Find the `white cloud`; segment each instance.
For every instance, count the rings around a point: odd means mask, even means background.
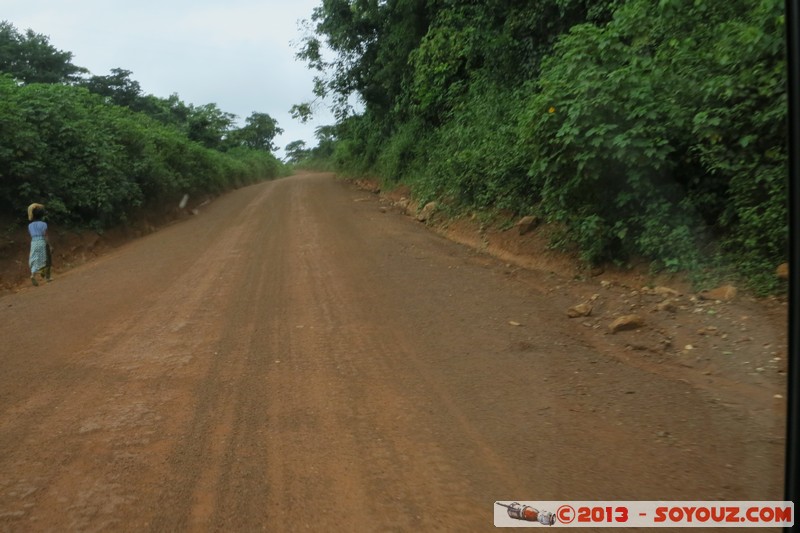
[[[268,46],[290,52],[289,42],[296,37],[296,22],[299,12],[294,3],[289,10],[284,3],[274,4],[263,2],[246,2],[237,4],[221,6],[212,5],[202,6],[182,14],[174,27],[175,31],[186,34],[190,39],[198,37],[204,38],[215,45],[227,48],[237,48],[241,46]]]

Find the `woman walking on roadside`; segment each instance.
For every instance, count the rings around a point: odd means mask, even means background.
[[[42,219],[45,213],[43,204],[33,203],[28,208],[28,219],[31,221],[28,227],[31,238],[31,244],[29,260],[29,264],[31,272],[31,281],[34,286],[38,285],[36,278],[37,273],[49,282],[51,279],[51,251],[47,237],[47,225]]]

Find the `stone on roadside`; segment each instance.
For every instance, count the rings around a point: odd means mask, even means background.
[[[604,274],[606,269],[602,266],[596,266],[590,269],[590,276],[593,277],[597,277]]]
[[[641,292],[643,294],[653,295],[665,297],[677,297],[681,294],[676,290],[668,287],[662,286],[657,286],[652,288],[646,287],[642,287]]]
[[[645,323],[644,319],[640,316],[635,314],[620,316],[610,324],[609,329],[610,333],[615,333],[621,331],[637,329],[643,327]]]
[[[668,299],[656,305],[656,310],[663,312],[676,313],[678,309],[673,300]]]
[[[656,295],[662,296],[675,297],[680,296],[679,291],[668,287],[662,286],[656,286],[653,290]]]
[[[529,215],[524,217],[518,221],[515,225],[517,226],[519,231],[519,235],[523,235],[529,232],[534,229],[540,224],[541,220],[537,216],[533,216]]]
[[[727,302],[731,301],[737,296],[737,288],[732,285],[724,285],[717,288],[710,290],[701,291],[698,296],[704,300],[711,300]]]
[[[571,318],[585,317],[590,315],[593,309],[593,308],[590,304],[585,302],[574,306],[570,307],[567,312],[568,317]]]
[[[425,222],[430,220],[437,208],[436,202],[428,202],[417,214],[416,219],[421,222]]]
[[[776,275],[779,279],[784,280],[788,280],[789,276],[789,263],[781,263],[776,269]]]

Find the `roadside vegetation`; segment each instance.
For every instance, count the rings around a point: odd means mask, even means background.
[[[654,271],[687,272],[697,281],[733,276],[760,294],[783,290],[774,268],[786,260],[788,250],[785,26],[782,0],[568,0],[463,2],[324,0],[311,16],[298,56],[317,72],[316,95],[331,102],[338,120],[325,138],[330,160],[340,172],[378,176],[388,184],[407,184],[420,202],[435,200],[452,215],[475,209],[539,216],[562,229],[553,240],[553,246],[576,250],[588,264],[612,262],[623,265],[635,258],[648,258]],[[304,102],[293,108],[298,119],[309,118],[316,104]]]
[[[73,54],[56,49],[46,37],[28,30],[22,34],[10,22],[0,22],[0,211],[24,220],[26,206],[35,201],[47,204],[49,219],[61,226],[102,230],[125,222],[135,211],[168,202],[176,203],[184,195],[215,194],[233,188],[286,173],[285,167],[274,155],[273,137],[282,132],[275,120],[265,113],[252,112],[242,127],[236,127],[236,117],[211,104],[197,106],[183,102],[176,93],[165,99],[144,93],[128,71],[117,67],[107,75],[94,75],[71,62]]]
[[[332,160],[332,156],[335,149],[335,126],[321,126],[315,129],[315,136],[318,142],[315,147],[308,148],[305,142],[301,140],[294,141],[288,144],[285,148],[285,160],[291,168],[301,170],[321,171],[323,172],[336,170],[336,166]]]

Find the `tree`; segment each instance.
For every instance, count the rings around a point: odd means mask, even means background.
[[[226,138],[231,131],[236,117],[234,114],[223,112],[215,103],[211,103],[201,106],[189,106],[189,114],[187,118],[187,134],[190,139],[199,143],[208,148],[219,149],[223,149]]]
[[[306,123],[312,118],[313,114],[314,103],[304,102],[306,103],[294,104],[290,110],[291,117],[298,120],[302,123]]]
[[[72,53],[58,50],[50,44],[47,36],[35,33],[29,29],[22,35],[9,21],[1,21],[0,26],[0,72],[8,73],[23,83],[71,83],[79,80],[79,75],[88,73],[87,69],[72,64]]]
[[[381,2],[366,0],[323,0],[321,5],[314,10],[311,20],[315,34],[306,36],[297,55],[298,59],[306,61],[310,68],[318,72],[314,91],[317,97],[334,96],[334,114],[341,119],[350,113],[349,103],[350,97],[356,95],[374,112],[389,113],[402,90],[407,70],[408,57],[427,30],[431,9],[427,0],[389,0]],[[336,55],[332,61],[326,62],[322,55],[323,41]]]
[[[253,112],[246,120],[246,124],[233,135],[241,144],[247,147],[258,150],[262,150],[271,152],[276,150],[276,146],[272,142],[275,137],[283,133],[283,129],[278,126],[276,120],[266,113]]]
[[[287,162],[292,163],[298,163],[303,159],[308,156],[309,151],[306,149],[306,145],[305,141],[300,140],[296,140],[286,145],[285,150],[286,154]]]
[[[564,226],[560,245],[576,244],[587,261],[624,261],[628,257],[649,257],[656,268],[701,270],[701,263],[723,253],[734,259],[737,270],[764,287],[774,284],[773,267],[786,257],[785,16],[782,0],[712,2],[706,0],[485,0],[322,0],[311,16],[310,31],[297,55],[315,71],[314,93],[318,98],[333,96],[336,139],[322,139],[312,156],[330,141],[333,145],[332,161],[342,170],[408,181],[419,199],[444,199],[448,205],[536,213]],[[313,109],[310,104],[295,105],[293,115],[304,121]],[[364,111],[352,115],[346,106],[356,96]]]
[[[110,75],[106,76],[92,76],[79,84],[89,89],[89,91],[104,97],[111,103],[136,110],[143,98],[140,84],[131,78],[132,71],[119,68],[113,68]]]
[[[317,127],[315,131],[315,136],[318,142],[317,146],[312,149],[312,155],[319,158],[326,159],[332,156],[335,149],[336,137],[336,126],[330,125]]]
[[[191,106],[182,101],[175,92],[166,98],[160,98],[153,95],[147,95],[141,98],[138,105],[140,111],[148,115],[163,124],[173,125],[182,131],[188,131],[188,124],[189,118],[192,112]]]

